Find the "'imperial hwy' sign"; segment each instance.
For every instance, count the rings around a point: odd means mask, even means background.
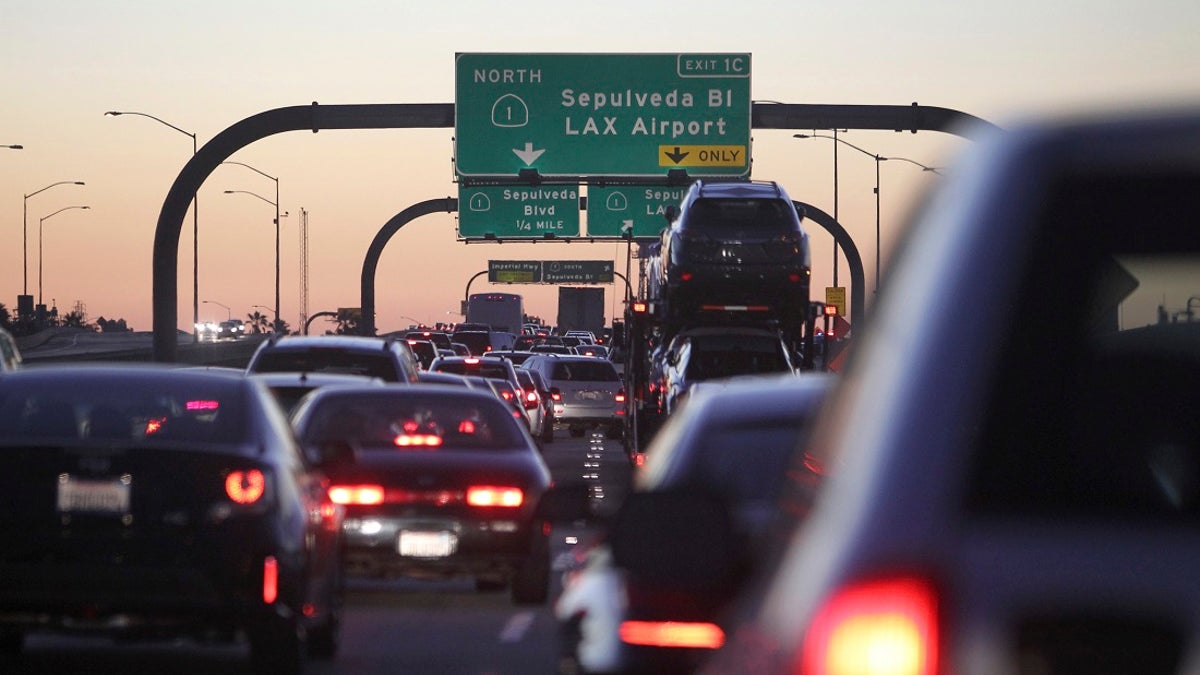
[[[455,167],[459,177],[513,177],[526,168],[547,176],[593,176],[664,177],[670,169],[684,169],[691,175],[742,177],[750,173],[750,54],[517,54],[461,53],[456,56]]]

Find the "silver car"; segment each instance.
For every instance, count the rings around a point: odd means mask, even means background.
[[[611,361],[596,357],[538,353],[529,358],[522,364],[523,368],[539,372],[558,393],[553,408],[557,427],[568,427],[572,436],[582,436],[588,428],[603,428],[609,438],[619,438],[623,433],[624,405],[625,394],[622,381]]]

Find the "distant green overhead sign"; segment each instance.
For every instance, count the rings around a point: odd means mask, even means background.
[[[690,54],[547,54],[460,53],[456,55],[455,158],[457,175],[464,177],[516,176],[523,169],[535,169],[540,175],[662,177],[671,169],[685,169],[689,175],[747,176],[750,171],[750,53]]]
[[[589,186],[587,198],[587,236],[592,237],[626,237],[626,227],[632,226],[632,237],[637,238],[648,238],[657,237],[666,225],[665,214],[667,206],[680,204],[688,186],[640,186],[626,185],[609,187]]]
[[[512,283],[612,283],[614,278],[614,262],[609,260],[520,261],[504,260],[489,260],[488,268],[489,282]]]
[[[459,185],[459,237],[463,239],[506,238],[522,238],[541,239],[550,234],[556,237],[577,237],[580,233],[579,185],[527,186],[465,186]]]

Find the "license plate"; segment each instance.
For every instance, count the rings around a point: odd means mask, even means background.
[[[577,398],[584,400],[598,400],[602,397],[602,392],[596,391],[581,391],[577,393]]]
[[[57,508],[59,512],[82,512],[125,515],[129,513],[130,505],[130,483],[119,479],[100,481],[78,479],[68,476],[60,477],[57,488]]]
[[[451,556],[455,551],[457,546],[457,537],[454,533],[446,531],[427,532],[419,531],[401,531],[399,538],[398,551],[401,556],[431,558]]]

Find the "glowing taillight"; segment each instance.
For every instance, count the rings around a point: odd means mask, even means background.
[[[535,392],[527,392],[525,395],[525,407],[528,409],[533,409],[538,407],[539,403],[539,395]]]
[[[551,394],[551,397],[554,402],[560,402],[562,399],[561,393],[555,392]]]
[[[235,470],[228,473],[225,482],[225,490],[228,497],[237,504],[253,504],[263,496],[266,482],[264,474],[259,469],[253,469],[246,471]]]
[[[278,596],[278,565],[276,560],[273,556],[269,556],[264,559],[263,570],[263,576],[262,597],[265,604],[273,604],[276,600]]]
[[[724,632],[714,624],[705,622],[635,621],[623,621],[619,630],[621,642],[632,645],[677,648],[717,649],[724,644]]]
[[[442,445],[443,439],[439,436],[435,434],[400,434],[393,439],[393,443],[398,447],[437,447]]]
[[[384,499],[384,488],[379,485],[334,485],[329,488],[328,493],[331,501],[336,504],[347,505],[375,505],[382,504]]]
[[[484,486],[472,486],[467,489],[467,503],[472,506],[481,507],[519,507],[523,502],[523,493],[520,488],[510,487]]]
[[[625,391],[622,387],[614,397],[615,402],[620,403],[624,403],[626,399]]]
[[[933,675],[937,672],[938,638],[937,596],[930,583],[920,578],[904,577],[862,582],[840,589],[822,606],[806,636],[801,656],[801,672],[807,675]]]

